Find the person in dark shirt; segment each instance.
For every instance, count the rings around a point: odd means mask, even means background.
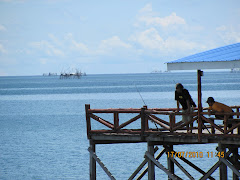
[[[182,112],[185,113],[192,113],[194,111],[194,107],[196,107],[196,105],[192,99],[192,98],[187,89],[185,89],[181,83],[177,83],[176,86],[175,95],[175,99],[177,102],[177,109],[179,112],[180,103],[182,107]],[[185,123],[192,120],[192,116],[191,115],[183,114],[182,117],[182,121]],[[193,123],[190,124],[191,126],[189,131],[189,125],[186,126],[187,128],[188,133],[192,131]]]

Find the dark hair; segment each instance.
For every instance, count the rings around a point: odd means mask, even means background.
[[[215,101],[213,97],[208,97],[207,102],[206,100],[207,103],[211,102],[215,102]]]
[[[182,84],[181,83],[177,83],[176,85],[176,89],[180,89],[178,88],[183,89],[184,88]]]

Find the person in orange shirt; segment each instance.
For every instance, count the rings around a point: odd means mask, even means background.
[[[228,106],[222,103],[216,102],[213,97],[209,97],[206,102],[210,105],[209,106],[208,111],[210,116],[211,112],[215,113],[216,112],[228,113],[233,112],[231,107]],[[215,115],[216,118],[220,119],[224,119],[224,115]],[[232,116],[228,117],[232,119],[234,117]]]

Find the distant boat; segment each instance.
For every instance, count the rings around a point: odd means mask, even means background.
[[[162,73],[162,71],[160,70],[154,70],[150,73]]]
[[[231,68],[231,73],[240,73],[240,68],[233,68],[232,70]]]
[[[48,72],[50,73],[43,73],[43,76],[57,76],[57,73],[52,73]]]

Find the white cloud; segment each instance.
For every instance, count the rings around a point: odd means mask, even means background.
[[[53,44],[56,46],[61,47],[63,46],[63,42],[58,39],[54,34],[48,34],[48,36]]]
[[[148,4],[146,4],[143,8],[139,10],[139,13],[143,14],[147,13],[145,14],[153,13],[152,8],[152,4],[150,3]]]
[[[162,18],[160,17],[155,17],[143,16],[139,17],[139,21],[144,23],[148,26],[153,25],[158,26],[167,27],[171,25],[180,25],[178,24],[182,25],[186,24],[185,20],[182,18],[178,16],[177,16],[175,12],[174,12],[168,16]]]
[[[44,58],[40,58],[39,60],[42,65],[43,63],[43,65],[47,63],[48,59]]]
[[[31,46],[37,49],[41,50],[47,54],[47,55],[52,56],[57,56],[62,57],[64,56],[64,52],[60,50],[47,41],[43,40],[42,41],[36,42],[31,43]]]
[[[158,12],[153,12],[152,4],[148,4],[139,11],[136,17],[135,27],[137,27],[135,33],[128,39],[134,42],[139,49],[141,49],[142,55],[146,56],[157,57],[179,58],[183,56],[191,54],[205,50],[207,46],[205,46],[206,38],[199,36],[204,30],[204,26],[193,24],[195,25],[188,24],[184,18],[179,16],[174,12],[169,13],[169,15],[165,16],[160,16]]]
[[[86,53],[89,53],[90,51],[87,46],[88,45],[83,44],[85,43],[78,42],[74,39],[72,34],[70,33],[69,33],[65,36],[65,40],[69,42],[70,42],[70,47],[69,47],[71,50],[78,51]]]
[[[0,31],[6,31],[7,30],[6,27],[0,24]]]
[[[113,53],[111,52],[116,52],[123,49],[130,49],[133,47],[129,44],[124,42],[117,36],[114,36],[110,38],[105,40],[102,40],[98,48],[97,53],[104,54]]]
[[[52,34],[48,34],[48,39],[30,43],[31,51],[31,55],[35,54],[35,57],[38,57],[39,62],[43,65],[51,63],[64,63],[65,61],[69,63],[81,63],[92,60],[93,58],[91,57],[96,56],[96,52],[92,51],[89,50],[87,46],[84,43],[78,42],[74,38],[72,34],[73,33],[68,33],[62,38],[58,38],[56,35]]]
[[[172,52],[176,51],[174,52],[181,51],[187,51],[192,50],[198,47],[201,49],[197,43],[189,41],[187,41],[183,39],[178,39],[174,37],[169,37],[169,38],[165,40],[164,47],[166,49],[170,49]]]
[[[158,49],[164,44],[164,40],[162,38],[158,33],[158,32],[155,28],[151,28],[149,29],[148,29],[142,32],[140,32],[133,36],[131,39],[132,40],[140,44],[143,48],[152,49]]]
[[[236,26],[227,26],[223,25],[218,27],[217,26],[216,30],[218,33],[218,34],[223,41],[227,44],[236,43],[236,42],[240,42],[240,25]]]
[[[3,53],[7,53],[7,51],[1,43],[0,45],[0,52]]]
[[[160,36],[159,32],[155,28],[151,28],[141,32],[140,32],[131,37],[130,40],[131,40],[139,44],[143,49],[145,53],[150,53],[155,55],[153,56],[165,55],[169,54],[170,56],[172,55],[168,53],[173,53],[177,54],[181,52],[188,52],[193,50],[198,47],[201,49],[205,47],[201,47],[197,43],[179,38],[178,37],[170,36],[164,39],[164,38]]]
[[[163,17],[156,16],[158,15],[152,11],[152,5],[150,4],[148,4],[138,12],[140,13],[137,17],[137,23],[134,25],[140,26],[138,25],[142,23],[148,26],[154,26],[167,27],[173,25],[185,25],[186,23],[185,19],[179,16],[177,16],[175,12],[172,12],[169,16]]]

